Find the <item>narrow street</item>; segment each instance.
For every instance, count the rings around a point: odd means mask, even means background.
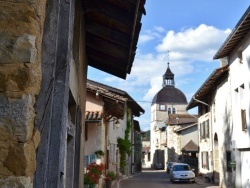
[[[127,179],[124,179],[119,182],[121,183],[118,183],[117,188],[167,188],[165,187],[172,188],[204,188],[212,185],[205,184],[201,184],[185,182],[177,183],[171,183],[169,178],[169,174],[167,174],[165,170],[158,170],[144,169],[141,174],[136,175]]]

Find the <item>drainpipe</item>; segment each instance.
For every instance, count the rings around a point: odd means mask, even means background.
[[[212,158],[211,162],[212,166],[212,183],[214,183],[214,156],[213,141],[213,133],[212,118],[212,106],[211,106],[208,104],[204,102],[197,99],[193,96],[193,100],[194,100],[209,107],[210,111],[210,118],[211,132],[210,130],[211,134],[211,146],[212,154],[211,158]]]

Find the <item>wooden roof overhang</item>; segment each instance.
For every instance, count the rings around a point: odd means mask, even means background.
[[[110,99],[110,97],[112,98],[113,96],[117,98],[118,96],[118,99],[122,99],[122,100],[125,104],[125,101],[130,108],[131,108],[132,112],[132,114],[138,117],[146,111],[126,92],[119,89],[96,82],[88,79],[87,81],[87,85],[93,85],[93,87],[96,87],[96,91],[97,91],[99,87],[100,91],[100,92],[104,94],[104,96],[108,94]],[[123,118],[118,118],[121,119]],[[106,100],[108,100],[107,98]]]
[[[213,59],[217,59],[225,57],[228,57],[229,55],[237,46],[245,37],[250,30],[250,5],[248,8],[234,28],[231,33],[214,56]]]
[[[123,119],[125,108],[125,106],[126,98],[111,92],[103,88],[87,83],[87,91],[94,93],[96,95],[97,91],[99,97],[101,94],[104,103],[104,107],[105,111],[104,110],[103,115],[104,121],[108,121],[112,118],[114,117],[118,119]]]
[[[146,0],[87,0],[83,1],[85,22],[86,26],[86,52],[88,61],[88,65],[111,74],[120,78],[125,79],[128,74],[130,74],[133,62],[135,57],[138,39],[141,28],[141,22],[142,14],[146,14],[144,6]]]
[[[199,100],[204,102],[208,103],[209,97],[208,97],[211,92],[215,90],[219,81],[223,78],[228,75],[228,70],[229,70],[228,66],[224,66],[226,67],[219,68],[214,70],[212,73],[198,90],[194,95],[191,100],[186,108],[188,110],[193,108],[199,105],[200,103],[193,99],[193,97],[194,97]]]
[[[103,97],[104,107],[105,111],[103,115],[103,116],[106,122],[107,121],[113,117],[117,118],[118,119],[123,119],[124,113],[126,109],[125,110],[125,105],[126,103],[131,107],[133,115],[137,116],[138,118],[143,112],[144,114],[144,109],[143,109],[125,92],[121,90],[102,84],[91,80],[87,80],[87,91],[89,91],[96,94],[98,91],[98,95],[104,96]]]

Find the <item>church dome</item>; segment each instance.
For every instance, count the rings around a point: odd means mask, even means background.
[[[163,76],[163,85],[162,83],[163,88],[154,96],[152,103],[163,103],[180,104],[187,104],[187,100],[186,97],[182,91],[176,88],[175,87],[174,75],[170,69],[169,64],[168,62],[168,66],[166,71],[164,75]]]
[[[165,86],[167,87],[163,87],[154,97],[152,101],[152,103],[163,103],[180,104],[187,104],[187,100],[186,97],[183,92],[173,86]]]

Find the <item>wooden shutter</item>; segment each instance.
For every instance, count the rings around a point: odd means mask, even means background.
[[[245,131],[247,129],[246,122],[246,110],[245,109],[241,109],[241,113],[242,127],[242,131]]]

